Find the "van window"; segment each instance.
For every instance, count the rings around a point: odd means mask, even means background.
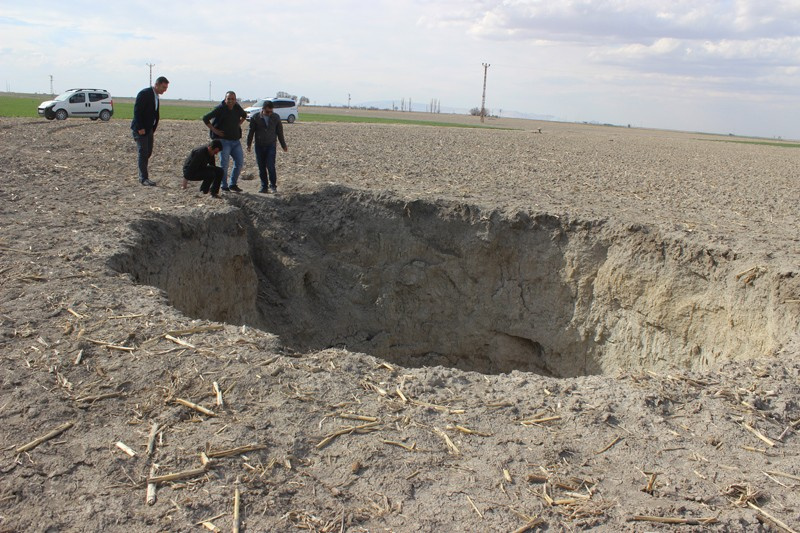
[[[84,103],[85,101],[85,93],[81,92],[75,94],[69,98],[69,103]]]
[[[295,103],[292,101],[278,101],[274,102],[274,107],[277,108],[287,108],[294,107]]]
[[[109,97],[108,96],[108,95],[104,93],[89,93],[89,98],[90,102],[94,102],[103,100]]]

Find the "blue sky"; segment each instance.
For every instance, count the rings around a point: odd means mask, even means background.
[[[298,0],[268,3],[242,0],[223,2],[141,2],[37,1],[0,3],[0,70],[4,91],[45,93],[50,91],[50,74],[56,92],[75,86],[100,86],[119,96],[132,96],[149,82],[149,63],[154,63],[154,76],[165,75],[172,81],[165,98],[220,99],[231,88],[243,99],[275,95],[278,90],[309,98],[312,104],[354,104],[410,100],[421,107],[436,98],[443,109],[466,110],[480,105],[484,63],[489,63],[486,105],[493,113],[523,113],[570,121],[589,121],[646,127],[800,139],[800,1],[714,0],[428,0]]]

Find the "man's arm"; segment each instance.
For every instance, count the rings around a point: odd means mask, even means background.
[[[139,135],[144,135],[146,131],[144,127],[145,122],[145,117],[143,116],[145,113],[145,105],[146,107],[144,96],[145,90],[138,92],[134,105],[134,121],[136,125],[137,129],[136,130]]]
[[[278,139],[282,148],[285,153],[289,150],[285,141],[282,122],[278,117],[276,131]]]
[[[185,160],[183,168],[184,178],[192,177],[202,165],[198,160],[198,153],[196,150],[192,150]]]
[[[154,116],[153,127],[154,134],[159,124],[160,118],[160,101],[158,106],[156,106],[156,102],[159,96],[155,93],[155,89],[153,89],[153,112]]]
[[[248,130],[247,141],[247,150],[250,152],[252,143],[255,133],[256,126],[255,122],[255,118],[250,120],[249,131]]]
[[[203,116],[202,120],[209,129],[211,131],[218,137],[224,139],[224,132],[211,124],[212,119],[216,118],[219,109],[218,107],[211,110],[210,112]]]

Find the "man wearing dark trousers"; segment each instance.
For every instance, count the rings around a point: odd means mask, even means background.
[[[167,90],[169,83],[166,77],[161,76],[157,78],[154,86],[143,89],[137,95],[134,106],[133,117],[131,124],[132,134],[137,144],[138,156],[138,179],[142,185],[154,186],[157,184],[149,179],[148,164],[153,150],[154,134],[157,128],[160,116],[159,109],[159,97]]]
[[[288,151],[283,132],[282,124],[279,116],[273,112],[273,102],[267,100],[263,105],[261,112],[253,116],[251,120],[247,140],[247,151],[251,150],[252,142],[255,137],[255,153],[261,181],[260,193],[277,192],[276,155],[277,142],[279,141],[284,152]]]
[[[186,189],[189,181],[202,181],[200,189],[205,195],[210,192],[212,197],[219,198],[219,192],[223,174],[223,170],[215,164],[216,155],[223,149],[221,140],[215,139],[206,146],[201,146],[193,149],[185,161],[183,167],[184,180],[181,188]]]

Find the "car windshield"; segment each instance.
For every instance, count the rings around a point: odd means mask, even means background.
[[[66,100],[74,94],[74,92],[67,92],[62,94],[55,98],[55,101],[64,101]]]

